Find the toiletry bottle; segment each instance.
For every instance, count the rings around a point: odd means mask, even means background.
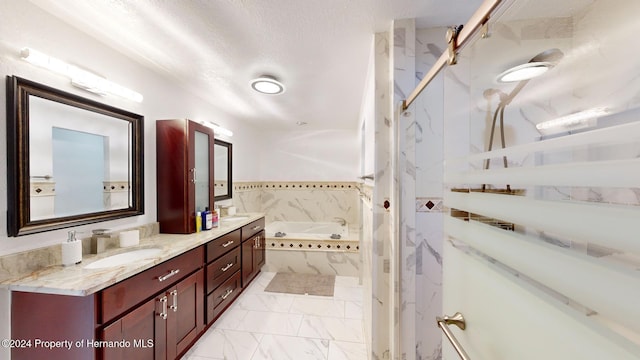
[[[213,228],[217,228],[219,225],[219,214],[220,212],[218,207],[216,206],[213,211],[212,216],[212,226]]]
[[[68,231],[68,238],[66,242],[62,243],[62,265],[67,266],[78,264],[82,261],[82,241],[75,239],[75,231]]]
[[[202,216],[200,211],[197,211],[196,214],[196,219],[195,217],[196,225],[196,232],[201,232],[202,230]]]
[[[213,217],[212,213],[207,206],[202,214],[202,225],[204,230],[208,230],[212,229],[213,223]]]

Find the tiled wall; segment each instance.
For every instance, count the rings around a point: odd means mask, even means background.
[[[237,212],[264,212],[268,223],[274,221],[312,221],[317,222],[334,221],[338,218],[346,220],[348,224],[360,224],[359,203],[359,191],[360,183],[354,182],[304,182],[242,182],[234,183],[233,203],[237,208]]]
[[[435,316],[442,316],[442,284],[443,204],[442,200],[443,188],[442,170],[443,148],[443,108],[442,79],[439,74],[427,87],[406,112],[398,114],[398,172],[400,214],[397,245],[400,249],[399,266],[399,319],[400,323],[399,358],[410,360],[414,359],[435,360],[441,359],[441,335],[435,324]],[[394,21],[394,44],[393,49],[394,67],[394,95],[397,102],[405,99],[435,62],[444,50],[444,28],[416,30],[414,19]]]
[[[239,213],[246,212],[264,212],[267,225],[274,221],[298,221],[331,222],[342,218],[349,224],[350,238],[357,239],[360,226],[360,202],[359,197],[361,184],[354,182],[304,182],[242,182],[234,183],[233,203]],[[359,243],[355,241],[328,242],[317,241],[312,245],[310,241],[297,241],[285,239],[268,239],[265,271],[323,274],[361,277],[360,264]],[[310,250],[309,245],[313,246]]]

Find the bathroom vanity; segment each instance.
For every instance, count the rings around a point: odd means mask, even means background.
[[[11,323],[13,344],[12,359],[175,359],[184,354],[197,339],[225,310],[257,274],[264,259],[264,218],[262,214],[248,214],[223,220],[219,229],[186,235],[176,234],[161,234],[142,239],[138,248],[160,248],[160,255],[119,266],[94,269],[86,267],[114,253],[85,258],[81,264],[68,267],[54,266],[6,283],[11,291],[12,315]],[[248,242],[253,246],[245,248],[242,244]]]

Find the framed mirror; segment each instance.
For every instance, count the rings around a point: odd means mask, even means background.
[[[215,138],[214,145],[214,200],[218,201],[232,198],[232,144]]]
[[[143,116],[132,113],[14,76],[7,76],[7,136],[8,236],[18,236],[125,217],[144,214]]]

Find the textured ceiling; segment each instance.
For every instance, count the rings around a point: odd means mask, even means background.
[[[306,129],[355,129],[358,125],[358,118],[367,72],[368,57],[373,33],[388,30],[391,19],[418,18],[418,27],[440,26],[464,23],[482,1],[478,0],[253,0],[129,0],[31,0],[38,6],[183,87],[199,95],[233,119],[243,119],[258,127],[295,128],[297,120],[307,122]],[[276,97],[253,92],[248,84],[251,79],[262,74],[272,74],[285,84],[287,92]]]

